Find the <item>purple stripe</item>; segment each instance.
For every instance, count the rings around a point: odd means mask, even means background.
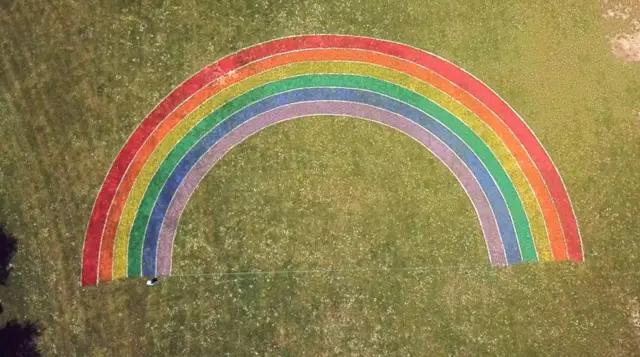
[[[316,101],[314,102],[303,102],[280,107],[257,116],[234,130],[220,140],[200,159],[184,179],[171,202],[160,231],[157,258],[157,276],[167,276],[171,274],[172,250],[178,223],[187,202],[199,183],[219,159],[244,140],[268,126],[288,120],[308,116],[331,115],[361,118],[386,125],[406,134],[426,147],[453,172],[472,202],[478,216],[485,239],[491,263],[495,266],[506,266],[506,260],[495,217],[488,201],[472,173],[460,158],[443,143],[425,129],[401,116],[376,107],[356,103],[332,101]]]

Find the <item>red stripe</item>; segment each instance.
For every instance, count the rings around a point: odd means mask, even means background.
[[[493,111],[497,116],[503,120],[521,142],[531,157],[534,163],[540,171],[556,205],[565,236],[565,240],[567,247],[568,259],[574,261],[583,261],[583,251],[576,218],[572,208],[568,194],[557,169],[544,149],[541,144],[529,128],[509,106],[487,87],[477,80],[458,85],[477,98]]]
[[[242,50],[206,67],[183,83],[172,92],[148,115],[134,132],[117,156],[98,194],[87,229],[83,256],[82,285],[97,285],[100,245],[101,239],[108,212],[119,184],[130,164],[143,144],[162,120],[184,101],[208,84],[225,74],[253,61],[276,54],[300,49],[323,48],[347,48],[360,49],[383,53],[411,61],[431,69],[467,91],[497,114],[520,140],[540,172],[547,185],[557,207],[565,235],[569,259],[579,261],[583,259],[581,243],[575,217],[566,191],[556,168],[549,157],[531,131],[512,109],[484,84],[454,65],[433,55],[405,45],[369,38],[328,35],[315,35],[279,39]]]

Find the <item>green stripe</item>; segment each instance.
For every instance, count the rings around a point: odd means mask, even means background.
[[[128,276],[141,276],[143,242],[148,221],[154,205],[166,181],[183,156],[209,131],[219,123],[234,113],[257,101],[282,92],[311,87],[338,87],[368,90],[391,97],[415,107],[435,118],[457,135],[480,159],[496,182],[504,197],[513,220],[521,251],[523,261],[536,261],[537,258],[528,220],[522,203],[511,180],[496,157],[480,137],[455,116],[423,96],[400,86],[375,78],[353,75],[320,74],[291,77],[257,87],[226,103],[197,124],[171,151],[151,180],[139,207],[132,227],[128,250]]]

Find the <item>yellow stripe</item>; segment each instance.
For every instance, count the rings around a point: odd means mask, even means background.
[[[552,257],[548,236],[542,213],[534,193],[522,171],[514,158],[500,139],[479,117],[445,93],[427,83],[406,74],[384,67],[362,62],[325,61],[294,63],[257,74],[222,90],[204,103],[182,120],[162,141],[149,158],[137,178],[128,197],[118,226],[114,256],[113,279],[126,278],[127,254],[129,235],[138,207],[153,176],[172,148],[202,119],[230,100],[254,88],[267,83],[298,75],[326,73],[335,74],[354,74],[378,78],[412,90],[431,100],[460,119],[480,137],[497,157],[512,181],[522,201],[528,218],[540,260],[551,261]]]

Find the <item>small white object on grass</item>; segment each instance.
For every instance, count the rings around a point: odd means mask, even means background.
[[[149,280],[147,280],[146,285],[149,286],[153,286],[158,280],[159,279],[155,277]]]

